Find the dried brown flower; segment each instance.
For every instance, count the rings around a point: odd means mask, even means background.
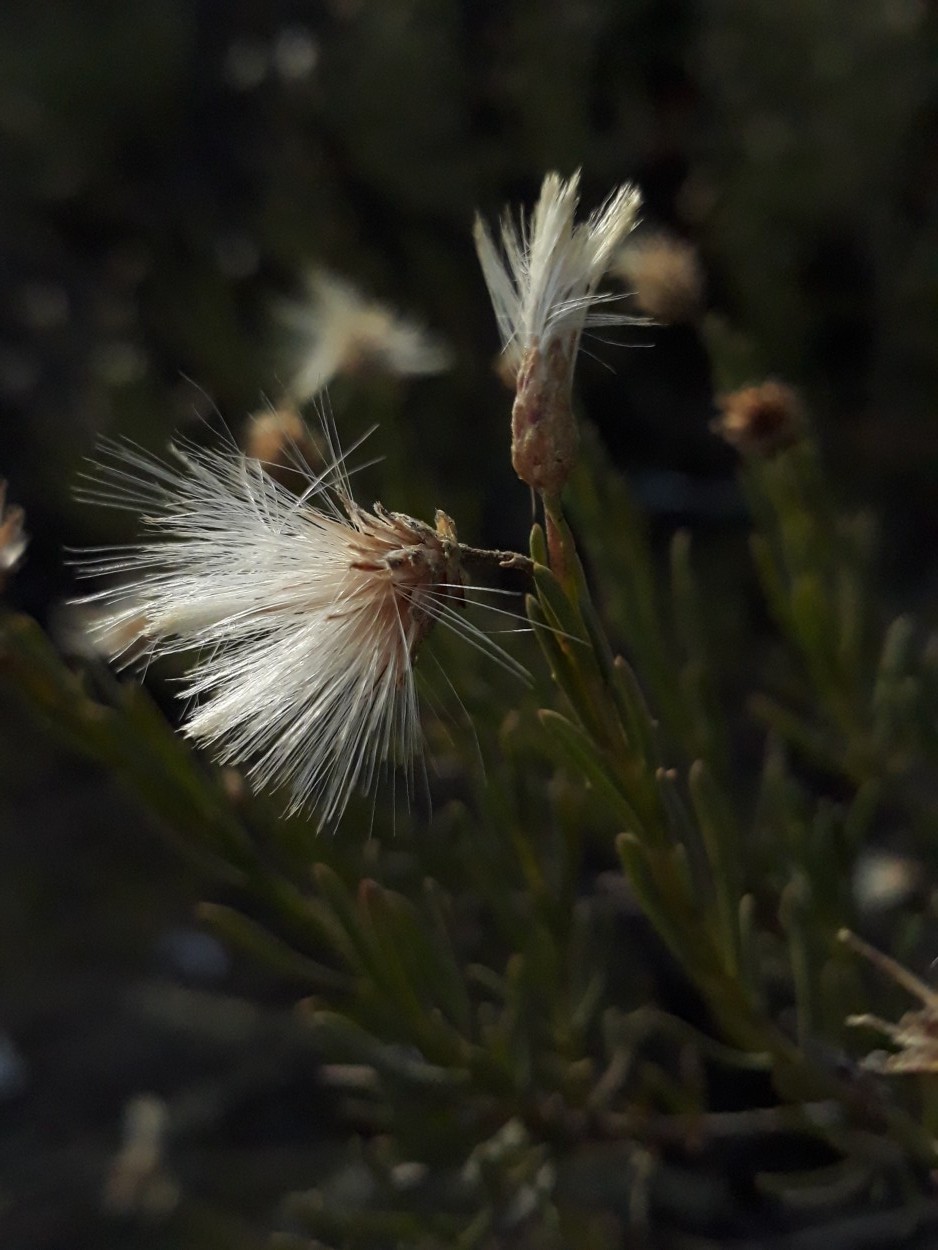
[[[744,455],[759,457],[769,457],[795,444],[804,432],[804,414],[800,397],[794,389],[778,381],[769,380],[761,384],[744,388],[721,396],[717,402],[723,414],[712,423],[713,430]]]
[[[135,1213],[157,1218],[169,1215],[179,1200],[179,1185],[165,1168],[163,1159],[164,1145],[168,1124],[168,1110],[165,1103],[155,1095],[143,1094],[131,1099],[125,1108],[123,1142],[107,1173],[102,1198],[106,1211],[123,1215]]]

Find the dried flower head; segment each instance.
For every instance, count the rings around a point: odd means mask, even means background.
[[[298,363],[288,389],[292,399],[301,403],[317,395],[335,376],[373,370],[400,376],[430,375],[446,371],[452,364],[452,354],[438,339],[418,323],[400,317],[386,305],[369,299],[349,282],[323,269],[313,271],[308,280],[309,300],[305,304],[289,303],[281,311],[282,323],[295,340]]]
[[[906,1074],[938,1071],[938,993],[896,961],[866,943],[848,930],[842,930],[839,935],[840,940],[862,956],[922,1002],[922,1009],[905,1013],[895,1024],[866,1013],[848,1017],[846,1023],[851,1026],[869,1028],[885,1036],[899,1049],[895,1052],[874,1051],[863,1059],[863,1067],[884,1074]]]
[[[654,321],[666,324],[682,324],[695,321],[700,315],[703,304],[704,284],[703,270],[696,250],[691,244],[671,233],[660,231],[630,240],[618,253],[613,267],[616,275],[631,288],[637,307]]]
[[[578,198],[579,174],[565,181],[553,172],[544,179],[540,197],[529,220],[504,217],[501,230],[502,251],[497,248],[485,223],[477,217],[474,239],[502,338],[505,368],[515,376],[515,399],[512,418],[512,457],[515,470],[524,481],[549,498],[558,495],[575,461],[577,434],[571,408],[572,377],[577,350],[585,327],[624,323],[631,319],[620,313],[595,310],[617,296],[598,294],[598,284],[610,268],[617,246],[635,224],[639,201],[637,189],[626,184],[584,222],[573,225]]]
[[[805,425],[804,414],[800,398],[792,388],[780,382],[769,380],[759,385],[747,387],[721,396],[718,402],[722,415],[713,422],[712,428],[732,446],[745,455],[760,457],[769,457],[795,444],[803,436]]]
[[[0,591],[4,588],[6,582],[21,560],[29,540],[24,530],[25,512],[20,506],[6,506],[6,493],[7,483],[0,479]]]
[[[84,498],[142,513],[143,537],[136,545],[87,554],[83,574],[121,577],[123,581],[81,601],[96,611],[89,629],[103,640],[145,641],[149,656],[198,650],[198,657],[182,688],[192,703],[184,731],[226,764],[244,765],[247,776],[260,786],[287,786],[291,812],[315,803],[318,827],[336,824],[355,788],[370,790],[384,765],[403,764],[409,781],[422,743],[413,667],[416,654],[437,620],[457,629],[488,654],[517,669],[491,639],[462,617],[461,551],[452,521],[438,512],[435,527],[376,505],[368,512],[353,501],[344,461],[327,429],[332,453],[325,471],[310,475],[299,497],[276,483],[260,462],[229,446],[217,451],[182,443],[173,448],[175,464],[166,464],[129,446],[111,444],[87,477]]]

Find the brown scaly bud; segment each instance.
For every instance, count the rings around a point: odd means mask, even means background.
[[[518,477],[547,498],[557,498],[575,465],[578,446],[578,433],[571,405],[570,381],[573,363],[560,340],[549,341],[545,353],[536,345],[527,353],[519,370],[512,413],[512,463]]]
[[[743,455],[754,457],[770,457],[792,446],[800,440],[805,430],[804,410],[799,396],[793,388],[774,380],[769,380],[761,384],[744,388],[721,396],[717,402],[723,414],[712,423],[712,429]]]

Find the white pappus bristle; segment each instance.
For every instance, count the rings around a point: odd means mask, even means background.
[[[110,444],[86,476],[85,499],[142,513],[143,538],[132,546],[85,553],[80,564],[83,575],[109,578],[114,583],[81,601],[94,609],[94,630],[101,642],[158,656],[195,649],[199,655],[182,685],[191,706],[183,730],[223,763],[240,765],[259,787],[286,786],[291,811],[313,808],[318,828],[335,826],[355,789],[370,791],[385,764],[411,769],[423,745],[413,668],[415,654],[436,620],[442,620],[502,663],[514,663],[457,610],[462,591],[458,547],[451,521],[434,527],[375,505],[367,512],[353,501],[343,457],[334,446],[332,464],[297,497],[269,476],[262,464],[231,445],[215,450],[177,443],[170,464],[126,444]]]

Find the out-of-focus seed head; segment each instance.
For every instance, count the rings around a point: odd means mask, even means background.
[[[280,309],[280,320],[292,343],[288,365],[291,375],[287,389],[292,400],[302,403],[320,393],[335,376],[378,372],[400,377],[433,375],[447,370],[453,364],[452,354],[443,342],[417,321],[399,315],[390,307],[366,296],[350,282],[321,268],[312,272],[307,280],[308,298],[305,303],[288,303]]]
[[[662,231],[638,237],[628,242],[618,253],[613,271],[631,290],[637,308],[654,321],[665,324],[684,324],[694,322],[701,316],[704,300],[704,273],[696,249],[688,242],[671,233]]]

